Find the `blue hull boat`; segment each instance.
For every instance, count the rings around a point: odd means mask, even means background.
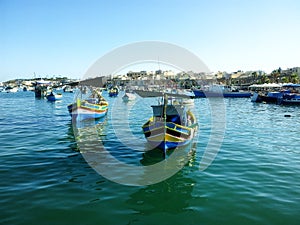
[[[47,100],[50,101],[55,101],[63,99],[62,98],[62,94],[55,94],[51,92],[50,94],[46,96]]]

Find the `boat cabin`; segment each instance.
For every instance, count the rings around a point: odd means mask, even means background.
[[[163,121],[164,119],[164,112],[166,117],[166,122],[170,122],[182,125],[186,125],[187,123],[187,117],[186,119],[187,112],[186,107],[184,107],[180,105],[167,105],[165,108],[164,105],[155,105],[151,106],[153,110],[153,116],[156,122],[157,121]],[[166,114],[164,111],[166,108]]]

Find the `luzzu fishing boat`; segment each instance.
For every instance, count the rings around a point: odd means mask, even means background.
[[[162,149],[165,155],[168,149],[172,149],[189,144],[196,134],[198,128],[198,124],[194,115],[186,106],[182,105],[168,104],[168,97],[164,93],[163,104],[152,106],[153,110],[153,116],[142,126],[143,132],[147,140],[152,147]]]
[[[82,100],[78,98],[76,102],[72,104],[68,105],[68,110],[73,119],[81,120],[94,119],[99,119],[103,117],[107,114],[108,108],[108,102],[98,93],[95,95],[97,96],[93,95],[91,97],[84,100]]]
[[[109,97],[117,97],[119,92],[119,89],[118,88],[114,86],[115,87],[110,88],[109,91]]]

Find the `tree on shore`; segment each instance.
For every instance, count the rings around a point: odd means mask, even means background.
[[[294,83],[295,84],[299,83],[299,78],[298,74],[294,72],[294,73],[291,74],[291,77],[290,82]]]
[[[279,66],[279,69],[275,70],[273,70],[271,74],[272,82],[274,83],[278,83],[278,79],[279,79],[281,73],[281,69]]]
[[[269,83],[270,81],[270,80],[267,76],[266,74],[263,74],[259,80],[258,84],[259,83],[260,84]]]

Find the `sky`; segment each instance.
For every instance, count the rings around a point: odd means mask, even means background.
[[[197,55],[208,67],[212,71],[223,71],[232,72],[236,71],[261,70],[269,72],[280,67],[284,69],[300,66],[299,54],[300,50],[300,1],[296,0],[198,0],[150,0],[146,1],[98,0],[0,0],[0,81],[6,81],[10,79],[21,78],[64,76],[77,79],[81,79],[90,66],[98,59],[107,53],[121,46],[140,41],[161,41],[171,43],[186,49]]]

